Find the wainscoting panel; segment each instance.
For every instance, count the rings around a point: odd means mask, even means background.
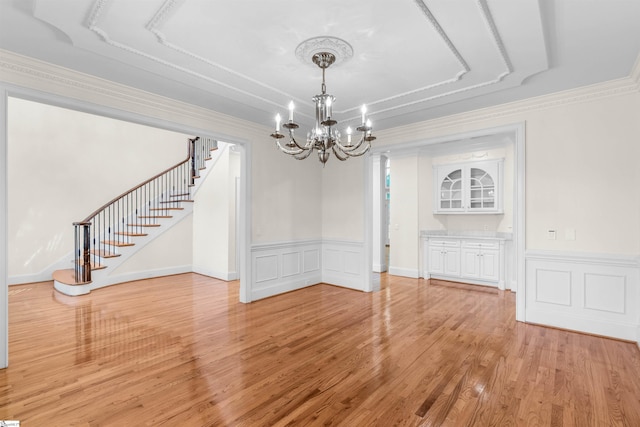
[[[541,324],[640,342],[640,261],[638,257],[631,256],[582,254],[548,251],[526,251],[526,322]]]
[[[589,273],[584,275],[584,285],[585,307],[591,309],[623,314],[625,313],[625,297],[627,285],[625,276],[594,274]]]
[[[322,246],[322,282],[339,286],[360,290],[364,290],[366,277],[364,273],[364,247],[362,242],[352,242],[332,240],[324,240]]]
[[[251,295],[252,300],[256,300],[316,284],[321,282],[321,261],[320,257],[321,251],[321,241],[315,240],[300,241],[253,245],[251,251],[252,272]]]
[[[304,265],[303,270],[305,273],[312,272],[320,270],[320,251],[321,250],[317,249],[304,250]]]
[[[254,263],[256,279],[255,278],[256,283],[267,282],[278,278],[278,254],[269,254],[267,255],[259,255],[255,257],[255,263]]]
[[[253,245],[251,251],[252,272],[251,289],[251,300],[256,300],[320,283],[325,283],[357,290],[366,290],[365,281],[367,277],[364,264],[363,242],[350,242],[330,240],[307,240],[301,241],[284,242]]]
[[[571,304],[571,271],[556,271],[552,270],[536,269],[535,294],[535,298],[536,302],[570,306]]]
[[[301,258],[301,253],[297,252],[282,253],[282,276],[285,277],[299,275],[302,267],[300,262]]]

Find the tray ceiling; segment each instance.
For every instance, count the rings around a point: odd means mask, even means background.
[[[205,0],[65,0],[24,2],[1,0],[2,24],[0,47],[139,88],[270,126],[276,112],[283,114],[290,99],[296,103],[298,119],[311,124],[313,111],[311,97],[320,92],[321,70],[307,60],[296,57],[296,46],[313,37],[333,36],[348,42],[354,55],[330,67],[326,73],[327,91],[337,97],[333,112],[344,126],[357,121],[361,104],[367,104],[376,128],[383,128],[628,75],[640,49],[640,2],[619,0],[540,2],[536,0],[445,0],[360,1],[326,0],[322,2],[237,0],[232,2]]]

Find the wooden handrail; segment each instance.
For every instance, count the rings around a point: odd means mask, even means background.
[[[198,140],[200,137],[196,137],[193,139],[188,139],[188,150],[187,157],[183,160],[150,178],[131,189],[126,191],[103,205],[91,214],[85,219],[80,222],[84,223],[89,222],[96,216],[109,206],[127,195],[142,187],[148,183],[160,177],[166,173],[191,160],[192,154],[192,143]]]

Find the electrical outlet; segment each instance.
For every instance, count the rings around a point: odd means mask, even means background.
[[[548,230],[547,233],[547,239],[550,240],[556,240],[556,230]]]

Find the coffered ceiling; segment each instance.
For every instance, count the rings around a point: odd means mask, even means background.
[[[295,101],[298,121],[311,123],[313,112],[311,97],[320,92],[321,70],[310,62],[310,49],[296,56],[296,48],[303,42],[315,49],[329,36],[341,39],[344,44],[327,46],[338,54],[339,60],[326,71],[327,91],[336,96],[334,115],[344,126],[358,122],[360,105],[367,104],[375,128],[380,129],[627,76],[640,53],[640,1],[636,0],[328,0],[318,1],[250,0],[0,0],[0,48],[270,126],[277,111],[284,115],[289,101]]]

